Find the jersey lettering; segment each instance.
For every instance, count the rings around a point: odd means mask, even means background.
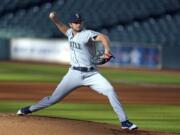
[[[70,46],[73,50],[73,48],[80,49],[81,49],[81,45],[78,43],[71,41],[70,42]]]

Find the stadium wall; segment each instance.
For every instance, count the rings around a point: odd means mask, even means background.
[[[0,39],[0,60],[8,60],[10,57],[10,43],[8,39]]]
[[[109,66],[120,67],[153,68],[159,68],[157,69],[166,68],[179,69],[180,67],[180,46],[176,45],[171,46],[163,45],[149,45],[142,43],[130,43],[112,42],[111,45],[112,43],[111,49],[116,58],[111,61],[107,64],[105,65]],[[27,39],[21,38],[23,39],[13,39],[10,41],[5,39],[1,39],[0,42],[0,60],[5,60],[12,59],[10,60],[40,61],[49,62],[64,63],[68,64],[70,60],[70,50],[67,44],[68,44],[67,40],[62,40],[56,39],[58,40],[36,39]]]
[[[162,62],[163,68],[169,68],[176,69],[180,69],[180,45],[164,45],[162,51]]]

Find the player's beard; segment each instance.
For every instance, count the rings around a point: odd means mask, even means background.
[[[83,28],[81,25],[79,28],[76,29],[72,29],[76,32],[81,32]]]
[[[75,30],[73,31],[77,32],[81,32],[82,31],[82,27],[81,29]]]
[[[78,27],[77,25],[76,27],[77,23],[76,25],[72,23],[71,25],[70,23],[70,27],[74,30],[73,31],[77,33],[77,32],[81,32],[83,29],[83,23],[81,22]]]

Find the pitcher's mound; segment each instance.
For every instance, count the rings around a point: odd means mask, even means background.
[[[162,133],[146,131],[139,130],[133,131],[129,131],[121,130],[119,126],[117,126],[106,124],[92,122],[84,121],[74,120],[59,118],[50,117],[30,116],[17,116],[13,114],[0,114],[0,135],[171,135],[167,133]]]

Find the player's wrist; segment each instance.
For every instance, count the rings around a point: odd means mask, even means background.
[[[104,54],[109,55],[111,54],[110,49],[105,49]]]

